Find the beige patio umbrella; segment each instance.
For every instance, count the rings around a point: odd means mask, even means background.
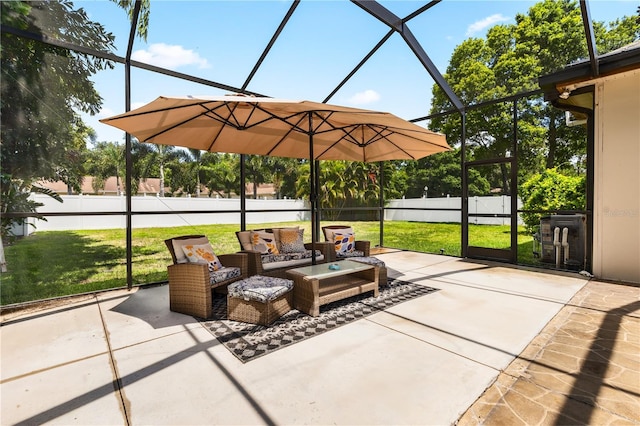
[[[432,154],[450,149],[444,136],[388,113],[326,104],[314,102],[240,96],[200,97],[167,97],[161,96],[143,107],[99,121],[128,132],[142,142],[178,146],[216,152],[274,156],[309,159],[312,147],[314,160],[346,160],[372,162],[399,159],[418,159]]]
[[[305,101],[296,101],[270,98],[242,96],[194,97],[161,97],[137,109],[99,121],[128,132],[142,142],[179,146],[207,151],[310,159],[315,160],[345,160],[369,162],[403,159],[415,160],[432,154],[450,149],[444,136],[388,113]],[[314,167],[311,160],[311,192],[312,242],[316,242],[315,215],[317,204],[317,192]]]

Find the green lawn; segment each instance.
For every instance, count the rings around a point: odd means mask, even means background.
[[[9,271],[0,275],[0,304],[5,305],[126,286],[126,235],[123,229],[110,230],[37,232],[4,248]],[[132,238],[133,284],[144,284],[167,280],[166,268],[171,262],[170,255],[164,243],[165,239],[180,235],[195,234],[207,235],[217,253],[230,253],[240,250],[235,233],[239,229],[237,224],[192,226],[166,228],[146,228],[133,230]],[[384,223],[384,246],[423,252],[460,256],[460,225],[394,221]],[[509,248],[509,226],[491,226],[471,225],[469,239],[486,247]],[[358,240],[370,240],[372,247],[380,244],[379,222],[352,222]],[[519,236],[519,263],[536,264],[532,254],[532,238],[522,231]],[[252,224],[247,228],[254,229],[263,227],[298,226],[305,228],[305,240],[310,242],[310,221],[291,223]],[[322,221],[323,226],[333,223]]]

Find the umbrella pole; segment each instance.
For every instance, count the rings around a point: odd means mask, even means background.
[[[315,227],[316,243],[322,235],[320,231],[321,210],[319,206],[320,177],[319,177],[321,169],[320,168],[320,161],[315,159],[314,164],[315,177],[316,209],[316,220]]]
[[[312,115],[309,113],[309,148],[310,152],[309,156],[310,162],[310,198],[311,220],[311,228],[312,242],[311,246],[312,254],[312,266],[317,264],[315,247],[317,239],[316,224],[317,194],[315,174],[316,174],[314,157],[313,142]]]

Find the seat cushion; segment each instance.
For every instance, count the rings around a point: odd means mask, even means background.
[[[210,271],[210,284],[214,285],[215,284],[219,283],[241,276],[242,272],[240,268],[236,267],[223,267],[215,271]]]
[[[336,253],[336,258],[339,259],[343,259],[355,257],[362,257],[366,254],[362,251],[356,250],[354,250],[350,252],[344,252]]]
[[[277,270],[288,269],[305,266],[308,266],[312,264],[312,258],[300,258],[302,259],[297,259],[282,261],[267,263],[263,263],[263,269],[265,272],[269,272]],[[324,260],[324,256],[319,254],[316,258],[316,262],[322,263]]]
[[[261,256],[262,261],[263,265],[271,263],[290,261],[292,260],[311,259],[312,257],[312,250],[306,250],[302,252],[288,253],[284,253],[264,255]],[[322,252],[316,249],[316,258],[322,256]]]
[[[349,257],[349,260],[355,261],[357,262],[364,263],[380,267],[384,267],[386,266],[384,262],[384,261],[374,257],[359,257],[353,256],[355,257]]]
[[[257,275],[233,283],[228,286],[228,297],[234,297],[241,298],[245,300],[252,300],[264,303],[274,300],[284,294],[293,289],[293,281],[287,279]]]

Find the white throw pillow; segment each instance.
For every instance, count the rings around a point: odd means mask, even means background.
[[[184,253],[182,249],[183,246],[189,244],[193,245],[206,244],[210,244],[207,237],[198,237],[200,238],[180,239],[176,239],[172,240],[173,249],[176,259],[176,263],[187,263],[188,260]]]
[[[222,268],[223,266],[218,258],[215,254],[210,244],[188,244],[181,247],[189,263],[200,263],[207,264],[210,272],[216,271]]]

